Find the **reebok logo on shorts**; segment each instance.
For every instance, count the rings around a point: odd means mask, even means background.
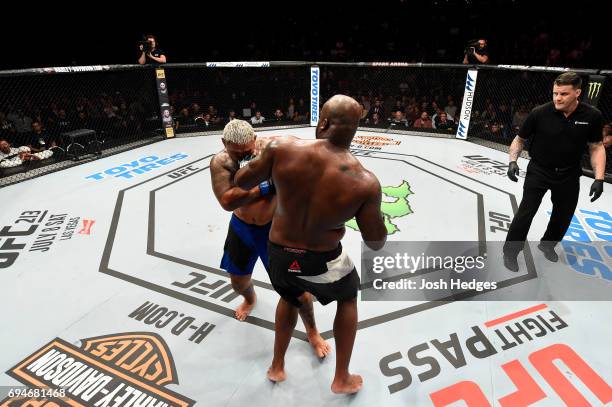
[[[288,270],[288,272],[297,273],[301,273],[301,268],[297,260],[294,260],[291,264]]]

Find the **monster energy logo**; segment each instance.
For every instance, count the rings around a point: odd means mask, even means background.
[[[405,216],[409,214],[413,213],[408,201],[408,196],[413,194],[407,181],[403,181],[399,186],[392,186],[382,187],[383,201],[381,204],[381,210],[386,228],[389,235],[393,234],[400,229],[393,223],[393,219]],[[359,230],[356,220],[354,218],[346,222],[346,226],[357,231]]]
[[[598,97],[601,87],[602,83],[600,82],[590,82],[588,85],[588,98],[591,99]]]

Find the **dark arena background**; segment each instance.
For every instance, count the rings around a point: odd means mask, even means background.
[[[7,406],[528,406],[612,406],[612,186],[612,71],[608,12],[602,3],[588,0],[577,3],[461,0],[386,0],[367,3],[140,3],[127,15],[123,3],[13,5],[3,15],[0,81],[0,292],[5,299],[0,332],[0,406]],[[335,394],[330,390],[336,364],[335,306],[313,302],[317,328],[332,352],[321,360],[312,351],[303,321],[298,320],[285,359],[286,381],[274,383],[266,377],[274,351],[276,292],[260,258],[251,276],[258,302],[244,322],[234,315],[243,298],[233,290],[228,272],[221,265],[231,213],[223,209],[212,190],[211,161],[222,149],[225,124],[237,118],[251,123],[258,139],[284,135],[313,141],[324,103],[339,93],[356,99],[363,111],[349,152],[379,179],[387,244],[377,253],[367,249],[355,218],[344,221],[343,251],[352,259],[359,275],[357,332],[349,370],[363,378],[362,390],[352,395]],[[592,203],[589,192],[599,173],[585,144],[580,166],[578,203],[566,234],[556,247],[558,262],[550,262],[537,247],[554,207],[547,191],[533,219],[516,273],[504,267],[502,246],[521,203],[533,140],[527,142],[518,159],[518,183],[508,179],[510,147],[535,107],[552,101],[555,77],[571,71],[581,78],[579,102],[596,107],[603,117],[601,135],[606,157],[602,195]],[[400,256],[480,257],[486,264],[485,271],[422,264],[409,271]],[[153,35],[166,62],[140,58],[148,35]],[[477,47],[485,39],[487,61],[463,58]],[[454,278],[462,284],[432,290],[431,282],[444,284]],[[311,179],[295,179],[295,185],[307,185]]]

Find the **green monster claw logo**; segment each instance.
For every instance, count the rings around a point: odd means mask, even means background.
[[[383,200],[381,204],[381,211],[383,215],[386,228],[389,235],[393,234],[400,230],[392,221],[392,219],[404,216],[413,213],[413,212],[408,202],[408,196],[413,194],[407,181],[403,181],[399,186],[392,186],[382,187]],[[356,231],[360,230],[359,229],[354,218],[346,222],[346,226]]]

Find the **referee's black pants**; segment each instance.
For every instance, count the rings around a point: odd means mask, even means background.
[[[517,255],[522,250],[533,219],[546,192],[551,189],[551,199],[553,207],[549,222],[541,241],[553,245],[562,240],[571,222],[579,198],[579,183],[581,172],[580,166],[561,169],[551,169],[538,165],[535,161],[531,160],[528,166],[523,189],[523,197],[517,212],[510,226],[504,246],[504,253],[510,255]]]

